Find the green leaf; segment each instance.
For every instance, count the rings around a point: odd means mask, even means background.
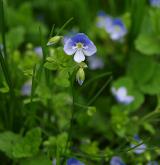
[[[25,31],[24,28],[19,26],[20,27],[12,28],[7,35],[7,40],[10,46],[14,49],[15,49],[19,46],[21,45],[24,40]]]
[[[18,142],[21,140],[21,137],[18,135],[14,133],[7,131],[9,132],[6,132],[0,133],[0,151],[4,152],[9,158],[13,158],[13,148],[17,143]]]
[[[50,70],[64,70],[69,72],[73,72],[73,71],[75,68],[76,64],[73,60],[72,57],[65,54],[62,48],[56,48],[58,49],[54,49],[53,55],[47,58],[47,62],[44,64],[44,68],[45,67]]]
[[[146,56],[139,54],[132,54],[131,59],[128,66],[127,72],[128,76],[132,78],[136,83],[136,84],[140,85],[138,84],[143,84],[150,80],[150,79],[153,75],[155,71],[156,65],[156,63],[155,63],[153,58],[151,57]]]
[[[13,156],[16,158],[21,158],[30,157],[38,153],[40,144],[41,144],[41,130],[39,128],[35,128],[33,129],[28,132],[27,133],[24,138],[17,143],[13,148]]]
[[[62,70],[58,72],[57,76],[54,81],[56,85],[63,87],[69,87],[70,86],[69,75],[67,71],[66,70]]]
[[[52,165],[52,162],[47,156],[43,155],[38,155],[38,156],[31,158],[23,159],[20,161],[20,165]]]
[[[88,117],[89,116],[93,116],[94,113],[96,113],[96,107],[92,106],[89,106],[87,110]]]
[[[157,64],[155,71],[152,77],[148,82],[144,84],[140,87],[141,91],[147,94],[153,95],[155,94],[159,94],[160,92],[160,64]]]
[[[159,38],[156,36],[145,34],[140,34],[136,41],[135,42],[135,46],[137,50],[146,55],[152,55],[159,54],[160,52],[160,47],[159,42],[160,44],[160,38]]]

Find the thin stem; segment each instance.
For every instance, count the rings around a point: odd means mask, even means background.
[[[102,87],[97,93],[88,103],[88,105],[91,105],[98,97],[106,87],[111,81],[112,80],[112,76],[111,76]]]
[[[74,85],[74,72],[71,77],[70,75],[71,88],[72,100],[72,109],[71,114],[70,125],[68,133],[68,136],[64,152],[65,155],[66,153],[66,152],[69,147],[69,142],[71,141],[73,128],[73,124],[75,113],[75,98],[74,87],[73,83]],[[64,158],[62,163],[63,165],[64,162]]]
[[[35,89],[35,76],[36,68],[36,64],[33,68],[33,71],[32,82],[31,95],[30,100],[31,98],[31,104],[33,102],[33,98]]]
[[[4,76],[6,80],[7,84],[8,85],[10,90],[9,89],[11,97],[14,96],[13,86],[11,81],[11,77],[10,77],[7,65],[2,53],[1,49],[0,51],[0,61],[3,73],[4,73]]]
[[[71,18],[64,23],[64,24],[59,30],[56,35],[56,36],[59,35],[62,30],[73,20],[73,17],[71,17]]]
[[[1,17],[2,27],[2,36],[3,50],[5,58],[6,62],[7,60],[7,56],[6,45],[5,32],[5,28],[6,30],[5,26],[6,28],[5,21],[5,15],[4,8],[4,4],[3,0],[1,0],[1,11],[2,19]]]

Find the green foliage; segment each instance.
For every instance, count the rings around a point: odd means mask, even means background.
[[[52,163],[52,162],[47,156],[41,155],[39,155],[32,158],[26,159],[21,160],[20,165],[51,165]]]
[[[21,137],[20,135],[15,134],[11,132],[5,132],[0,134],[0,150],[4,152],[5,154],[11,158],[21,158],[30,157],[38,153],[40,144],[41,142],[41,130],[39,128],[35,128],[26,133],[25,137]]]
[[[157,7],[153,7],[145,0],[125,0],[122,2],[114,0],[104,1],[92,0],[72,0],[68,1],[64,0],[55,1],[49,0],[13,0],[15,1],[0,1],[0,104],[0,159],[2,165],[51,165],[55,159],[57,165],[64,165],[69,157],[78,159],[87,165],[102,164],[110,164],[110,161],[113,156],[121,156],[126,164],[135,164],[142,165],[154,160],[159,161],[159,139],[160,133],[159,129],[160,105],[160,45],[160,9]],[[96,55],[100,62],[95,62],[93,66],[99,65],[102,61],[102,65],[98,68],[91,67],[91,63],[92,57],[86,57],[85,61],[80,63],[75,62],[73,56],[66,55],[63,48],[66,39],[79,32],[86,34],[97,47],[97,51]],[[120,18],[124,23],[127,29],[127,33],[125,37],[117,41],[111,39],[108,31],[104,28],[99,28],[97,25],[99,17],[97,19],[97,11],[105,10],[107,15],[113,18]],[[140,144],[134,138],[137,134],[147,147],[143,154],[136,155],[135,149],[131,148],[131,144]],[[121,91],[118,96],[112,91],[116,91],[122,87],[126,89],[126,95],[131,97],[134,101],[128,102],[125,99],[125,91]],[[85,81],[80,87],[77,80]],[[120,101],[120,96],[123,101]]]

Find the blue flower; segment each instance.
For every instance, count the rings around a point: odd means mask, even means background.
[[[104,67],[104,63],[102,59],[101,58],[96,56],[97,55],[92,55],[94,56],[88,57],[88,63],[89,67],[91,70],[102,69]]]
[[[65,165],[85,165],[85,164],[78,160],[74,158],[71,158],[67,160],[67,164]]]
[[[38,46],[34,48],[35,53],[36,53],[41,59],[43,55],[42,48],[40,46]]]
[[[97,27],[102,28],[103,28],[108,31],[111,27],[112,25],[112,18],[110,16],[106,15],[106,13],[102,11],[98,13],[97,22]]]
[[[96,53],[97,50],[95,46],[91,40],[84,34],[83,33],[79,33],[74,36],[70,38],[65,42],[64,46],[64,50],[67,55],[74,55],[74,60],[78,63],[79,63],[85,60],[85,56],[91,56]]]
[[[0,50],[3,51],[3,44],[0,44]]]
[[[135,149],[133,149],[133,152],[136,154],[141,154],[145,152],[146,148],[146,144],[142,144],[138,146],[137,147],[138,144],[142,143],[142,141],[138,135],[136,135],[135,134],[134,139],[137,144],[131,144],[131,148],[134,148],[136,146],[137,146]]]
[[[119,40],[123,39],[123,37],[127,34],[127,30],[124,24],[121,19],[117,18],[115,19],[113,19],[112,24],[113,25],[107,28],[106,29],[106,30],[109,34],[111,39],[114,40]]]
[[[30,96],[31,92],[32,84],[31,80],[27,81],[22,87],[21,90],[21,94],[24,96]]]
[[[127,105],[133,102],[134,101],[134,97],[132,96],[127,95],[127,89],[126,88],[122,86],[123,87],[121,87],[118,89],[116,90],[113,86],[111,89],[112,93],[115,97],[118,102],[122,103]]]
[[[112,157],[112,159],[110,161],[110,165],[125,165],[125,164],[121,158],[117,156],[116,156]]]
[[[160,7],[160,0],[150,0],[150,4],[154,7]]]
[[[149,165],[158,165],[158,162],[156,161],[150,161],[146,164]]]

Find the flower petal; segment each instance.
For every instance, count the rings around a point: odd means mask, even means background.
[[[117,91],[117,96],[121,97],[119,98],[125,98],[123,97],[127,96],[127,89],[124,87],[120,87]]]
[[[134,101],[134,97],[132,96],[126,96],[124,100],[125,105],[126,104],[129,104]]]
[[[78,63],[79,63],[85,60],[85,57],[82,51],[83,50],[77,50],[74,56],[74,60]]]
[[[96,53],[97,50],[95,45],[94,45],[92,41],[90,41],[91,42],[87,45],[85,46],[87,47],[83,49],[83,51],[86,56],[90,56]]]
[[[65,42],[64,49],[65,53],[68,55],[73,55],[76,51],[76,49],[72,47],[74,47],[74,42],[70,39],[69,39]]]

